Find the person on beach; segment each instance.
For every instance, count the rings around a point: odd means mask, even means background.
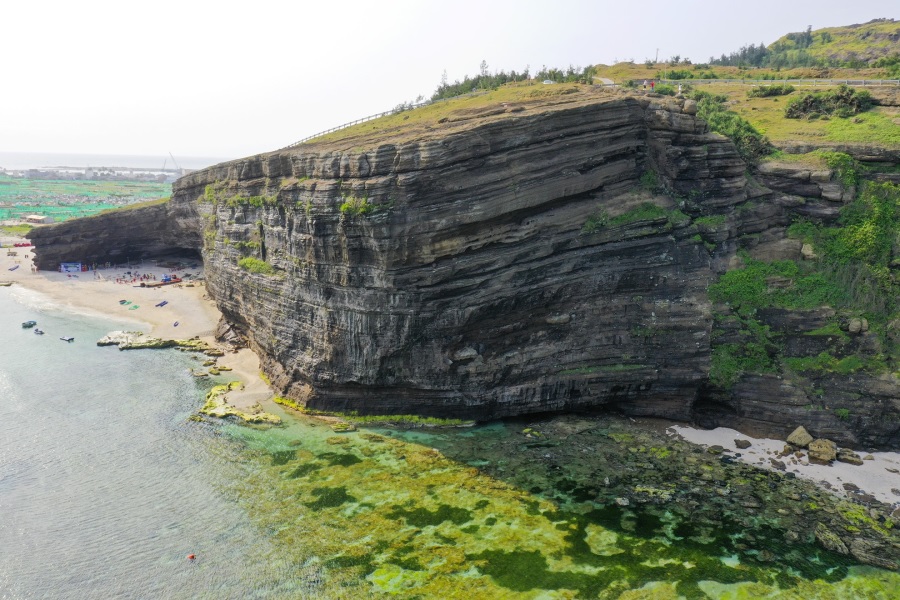
[[[647,80],[644,80],[643,83],[643,89],[646,90],[647,88],[647,84],[648,84]]]
[[[651,92],[653,92],[655,85],[655,81],[651,80],[650,83]]]

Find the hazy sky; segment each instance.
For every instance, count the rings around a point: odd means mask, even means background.
[[[400,0],[320,2],[303,1],[161,0],[146,2],[49,0],[7,2],[2,9],[0,113],[0,150],[165,155],[235,158],[280,148],[308,135],[434,92],[445,69],[450,81],[477,73],[484,59],[492,70],[577,66],[659,56],[660,60],[676,54],[701,62],[751,43],[770,43],[787,32],[864,22],[878,17],[900,18],[898,0],[749,0],[741,1],[461,0],[450,2]]]

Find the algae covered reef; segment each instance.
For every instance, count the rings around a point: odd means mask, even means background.
[[[252,522],[271,537],[278,564],[275,587],[287,597],[532,598],[820,598],[890,598],[900,587],[900,573],[864,565],[837,545],[827,549],[822,540],[846,538],[854,529],[856,551],[867,548],[884,560],[897,562],[898,537],[883,506],[864,507],[828,494],[809,483],[743,465],[640,424],[614,418],[562,417],[544,420],[495,424],[463,430],[369,430],[337,435],[322,423],[288,418],[285,427],[264,430],[227,424],[225,430],[248,445],[243,477],[226,491],[244,506]]]

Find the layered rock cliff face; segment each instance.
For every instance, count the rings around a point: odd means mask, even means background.
[[[81,262],[85,264],[104,263],[124,264],[144,258],[155,258],[176,256],[200,258],[199,253],[202,246],[202,224],[195,209],[191,205],[168,202],[131,209],[123,209],[33,230],[29,235],[37,247],[34,261],[41,270],[55,270],[61,262]]]
[[[804,176],[770,169],[754,182],[729,140],[709,132],[688,101],[618,95],[597,95],[463,113],[411,139],[389,135],[377,143],[312,144],[219,165],[179,179],[164,216],[137,211],[39,230],[32,234],[40,267],[53,268],[63,255],[90,256],[143,246],[148,256],[164,246],[202,251],[209,290],[225,317],[261,356],[263,368],[279,392],[316,409],[486,419],[540,412],[611,408],[633,415],[648,415],[742,427],[764,433],[787,433],[807,416],[810,391],[781,380],[747,377],[727,391],[708,384],[714,311],[706,289],[744,247],[759,257],[799,257],[800,245],[783,234],[796,213],[828,218],[844,199],[845,190],[833,185],[830,172]],[[816,421],[839,441],[876,446],[900,445],[900,385],[891,377],[866,382],[876,394],[859,400],[871,416],[864,423]],[[94,235],[114,218],[166,224],[98,247]],[[833,389],[854,388],[855,382],[834,381]]]
[[[705,126],[674,103],[666,106],[621,99],[604,102],[575,103],[499,116],[440,136],[358,152],[315,148],[279,153],[205,171],[180,180],[174,201],[194,201],[213,224],[205,251],[210,290],[228,320],[250,336],[275,387],[315,408],[485,419],[536,412],[619,406],[628,412],[687,419],[709,363],[710,306],[704,295],[714,261],[685,218],[678,218],[671,198],[637,193],[640,177],[654,166],[674,189],[703,190],[721,206],[744,198],[744,166],[727,140],[705,133]],[[236,266],[244,253],[265,261],[275,269],[271,275],[247,273]],[[651,201],[661,209],[617,225],[614,217]],[[592,234],[581,231],[593,214],[611,221]]]

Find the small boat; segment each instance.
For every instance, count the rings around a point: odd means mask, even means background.
[[[179,323],[177,320],[176,322],[174,322],[173,326],[176,327],[180,324]]]
[[[130,303],[130,301],[126,299],[123,299],[119,301],[120,305],[126,305]]]
[[[35,330],[34,328],[34,333],[38,335],[43,335],[45,332],[42,330],[38,328],[36,328]]]
[[[164,300],[154,306],[158,307],[162,307],[168,304],[168,301]]]
[[[129,310],[134,310],[139,308],[139,305],[134,304],[129,307]]]
[[[31,328],[37,325],[37,321],[29,320],[31,321],[26,321],[22,323],[22,327],[25,328]]]
[[[20,265],[16,265],[8,269],[10,271],[14,271],[19,268]]]
[[[68,342],[73,342],[75,338],[70,336],[64,336],[59,338],[60,340]]]

